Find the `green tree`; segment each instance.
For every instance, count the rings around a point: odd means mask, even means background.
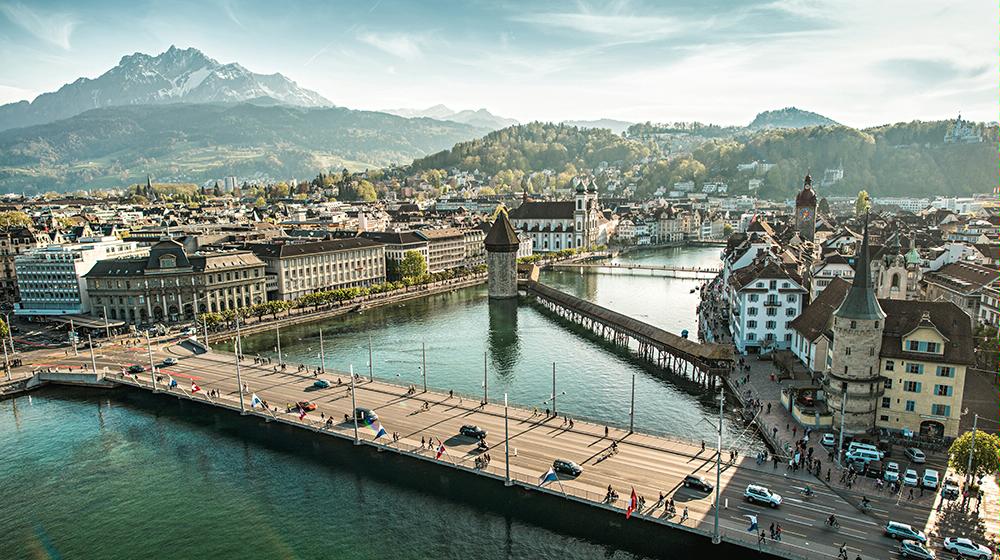
[[[829,216],[830,212],[830,207],[829,203],[825,197],[819,200],[818,207],[818,213]]]
[[[404,257],[400,263],[398,269],[400,277],[404,279],[416,279],[425,275],[427,271],[427,264],[422,254],[415,250],[410,250],[405,252]]]
[[[265,198],[262,196],[258,196],[255,201],[254,205],[258,208],[261,208],[267,205]]]
[[[32,225],[32,222],[30,218],[26,213],[19,211],[4,211],[0,213],[0,229],[6,229],[14,227],[27,227]]]
[[[855,216],[862,216],[871,209],[871,201],[868,193],[865,189],[858,192],[858,194],[855,203]]]
[[[373,202],[377,200],[377,194],[373,184],[367,180],[362,180],[357,187],[357,193],[358,199],[368,202]]]
[[[1000,467],[1000,436],[979,430],[975,434],[975,446],[972,452],[972,468],[971,472],[967,470],[970,449],[973,449],[973,431],[965,432],[954,441],[949,449],[949,466],[962,476],[970,475],[976,479],[991,473],[996,473]]]
[[[9,328],[5,321],[0,317],[0,339],[3,339],[8,336],[9,332]]]

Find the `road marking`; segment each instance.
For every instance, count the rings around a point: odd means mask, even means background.
[[[786,518],[794,522],[809,526],[813,526],[812,522],[811,524],[812,519],[800,516],[793,514],[786,514]],[[803,521],[797,521],[793,518],[801,519]]]

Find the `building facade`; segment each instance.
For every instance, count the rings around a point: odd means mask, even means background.
[[[47,236],[38,236],[29,228],[21,226],[4,228],[0,233],[0,303],[7,304],[12,304],[19,299],[19,294],[15,262],[16,257],[27,251],[46,245]]]
[[[510,219],[516,230],[525,232],[532,240],[534,252],[538,253],[590,247],[598,245],[601,238],[601,215],[596,188],[592,186],[587,190],[582,183],[578,183],[573,201],[525,201],[517,208],[510,212]]]
[[[730,328],[734,344],[740,353],[758,352],[791,348],[793,340],[793,330],[790,323],[801,313],[807,292],[799,276],[766,254],[750,265],[735,272],[729,280]]]
[[[386,277],[385,249],[382,244],[364,237],[304,242],[283,242],[267,244],[249,244],[245,246],[265,264],[268,288],[268,299],[290,301],[311,293],[351,287],[365,287],[384,282]]]

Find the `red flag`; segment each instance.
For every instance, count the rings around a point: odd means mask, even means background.
[[[635,490],[633,486],[629,503],[626,509],[626,519],[630,518],[632,513],[638,510],[638,498]]]
[[[306,416],[306,412],[305,408],[300,407],[300,412],[299,419],[302,420]]]
[[[194,393],[198,392],[202,389],[197,384],[193,383],[192,382],[191,388],[191,392]]]
[[[440,458],[445,451],[445,447],[441,441],[439,439],[439,447],[438,447],[436,455],[436,459],[440,459]]]

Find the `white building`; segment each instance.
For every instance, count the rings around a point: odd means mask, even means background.
[[[729,281],[730,325],[734,345],[742,353],[766,351],[791,348],[794,331],[789,325],[801,312],[807,291],[803,286],[801,278],[772,258],[765,257],[733,274]]]
[[[141,247],[136,241],[124,242],[112,236],[97,238],[81,238],[78,243],[51,245],[29,251],[16,257],[15,264],[21,301],[15,305],[15,315],[32,317],[88,314],[91,310],[86,281],[84,277],[99,260],[146,256],[149,254],[149,247]]]
[[[533,251],[537,253],[558,251],[565,249],[583,249],[607,243],[608,222],[601,212],[596,188],[592,184],[586,189],[582,183],[578,183],[574,201],[560,201],[524,202],[508,214],[516,230],[524,232],[533,242]]]

